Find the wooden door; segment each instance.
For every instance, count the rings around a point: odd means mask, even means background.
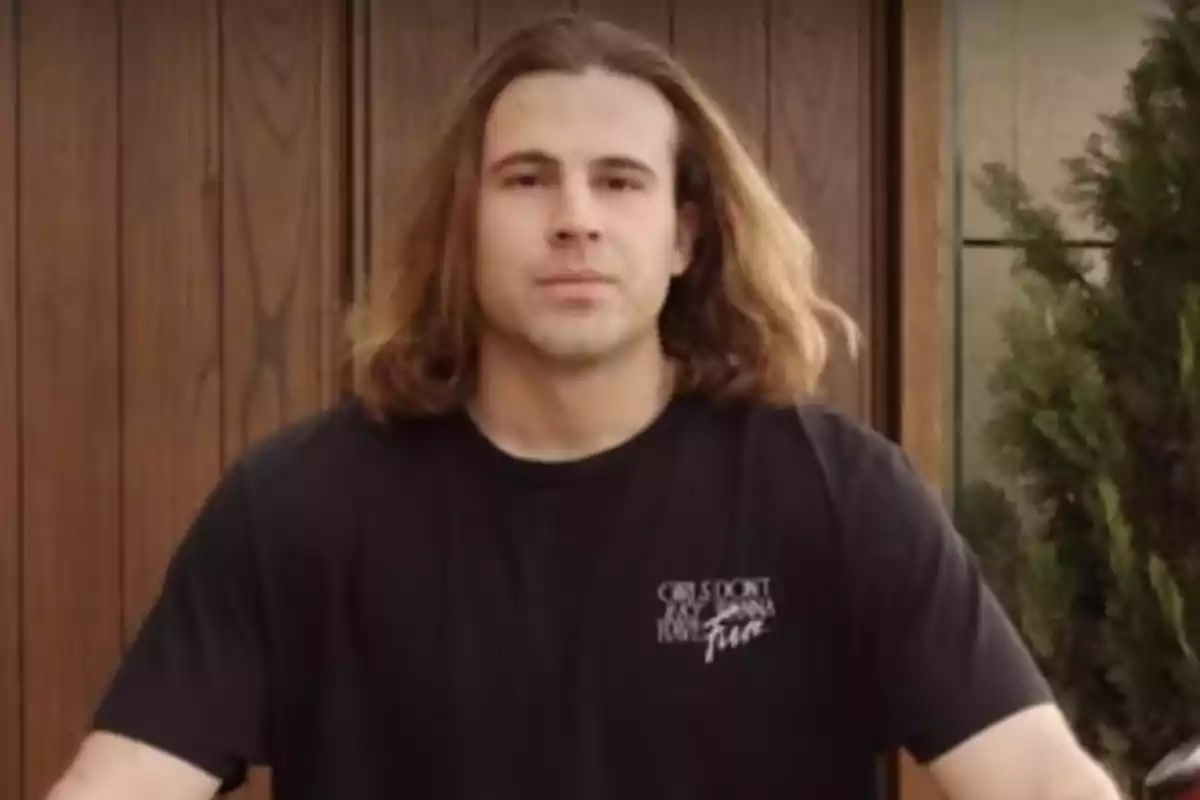
[[[427,136],[425,113],[470,56],[528,15],[563,5],[555,0],[239,0],[0,0],[0,798],[40,798],[68,761],[123,650],[155,596],[167,560],[203,497],[247,442],[332,401],[344,386],[337,360],[341,313],[356,282],[395,251],[394,220],[404,205],[412,149]],[[855,366],[838,357],[829,384],[831,400],[865,421],[882,423],[882,229],[881,0],[702,0],[578,0],[579,6],[653,35],[672,49],[724,103],[789,203],[808,223],[823,259],[823,279],[867,333],[868,356]],[[266,776],[259,773],[244,796],[266,798]]]
[[[338,392],[332,347],[341,303],[347,199],[343,190],[345,13],[337,0],[41,0],[29,4],[0,0],[0,798],[40,798],[68,762],[124,646],[154,598],[167,558],[219,473],[247,442],[326,403]]]

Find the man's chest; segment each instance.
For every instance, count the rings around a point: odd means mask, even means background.
[[[429,490],[408,496],[391,511],[361,514],[346,528],[341,545],[295,571],[310,587],[302,616],[284,610],[275,670],[288,701],[278,726],[293,730],[358,729],[364,741],[421,739],[431,752],[459,764],[465,775],[492,776],[480,791],[525,784],[531,764],[559,764],[554,781],[608,783],[619,795],[632,785],[701,787],[687,796],[707,796],[786,785],[806,763],[832,775],[861,757],[852,660],[841,641],[842,613],[826,523],[800,495],[750,480],[696,480],[684,475],[671,482],[585,496],[549,494],[517,503],[486,493],[450,503],[448,492]]]
[[[840,641],[841,617],[835,563],[827,548],[828,533],[818,515],[801,516],[760,488],[718,483],[688,491],[639,496],[638,488],[573,502],[549,493],[518,504],[483,496],[451,505],[432,493],[407,504],[406,514],[362,517],[342,548],[313,565],[306,616],[281,637],[308,661],[397,677],[378,692],[381,699],[415,693],[456,703],[490,705],[501,696],[515,713],[523,703],[578,702],[581,697],[599,697],[634,714],[675,705],[684,717],[689,710],[740,706],[767,714],[787,703],[826,703],[831,682],[844,677],[845,654]]]

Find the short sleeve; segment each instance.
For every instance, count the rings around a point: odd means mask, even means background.
[[[230,470],[206,501],[169,563],[160,594],[119,666],[95,715],[94,728],[135,739],[175,755],[220,779],[226,792],[243,783],[247,767],[264,758],[264,629],[259,581],[240,467]]]
[[[922,763],[930,762],[978,732],[1022,709],[1053,701],[1051,690],[1018,632],[983,579],[972,552],[954,528],[940,500],[918,474],[898,447],[872,432],[859,432],[857,442],[842,451],[844,468],[835,499],[843,519],[844,558],[855,632],[874,684],[872,693],[886,729],[881,732],[889,746],[906,748]]]

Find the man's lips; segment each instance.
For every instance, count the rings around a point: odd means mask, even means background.
[[[540,277],[536,280],[536,285],[545,287],[564,286],[582,286],[606,284],[613,283],[613,279],[602,273],[594,271],[564,271]]]

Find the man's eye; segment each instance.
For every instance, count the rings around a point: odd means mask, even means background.
[[[506,187],[521,188],[530,188],[538,186],[542,183],[541,179],[537,174],[531,173],[508,174],[503,180],[502,185]]]
[[[644,184],[640,181],[631,177],[625,176],[611,176],[603,179],[602,183],[606,189],[619,192],[636,191],[642,189]]]

